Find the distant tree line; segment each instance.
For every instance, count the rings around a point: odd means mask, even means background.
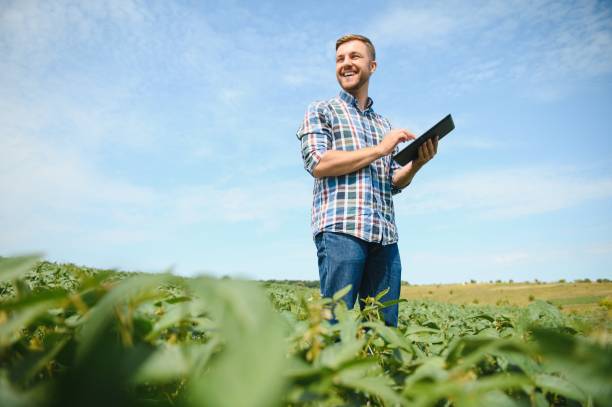
[[[317,280],[305,280],[273,279],[268,280],[258,280],[262,283],[267,286],[274,284],[294,285],[296,286],[320,289],[320,282]],[[547,284],[556,283],[552,281],[547,282],[536,279],[529,281],[516,282],[511,279],[507,281],[503,281],[498,279],[499,280],[489,280],[488,284]],[[612,280],[605,278],[599,278],[595,280],[592,280],[588,278],[578,279],[573,280],[573,283],[589,283],[593,282],[602,283],[610,283]],[[486,281],[480,282],[472,278],[470,281],[462,284],[479,284],[486,283]],[[416,285],[403,280],[400,285],[405,286]],[[564,283],[569,282],[564,279],[559,279],[557,283]],[[228,275],[224,278],[230,278]],[[440,287],[440,284],[436,285]]]
[[[320,288],[320,282],[317,280],[291,280],[285,279],[281,280],[273,279],[267,280],[259,280],[265,285],[278,284],[293,285],[310,288]]]

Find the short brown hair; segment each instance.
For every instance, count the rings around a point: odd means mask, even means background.
[[[375,48],[371,41],[367,37],[357,34],[348,34],[339,38],[336,42],[336,52],[340,45],[353,40],[357,40],[363,42],[367,47],[370,53],[371,60],[376,60]]]

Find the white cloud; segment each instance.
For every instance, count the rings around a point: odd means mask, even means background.
[[[412,45],[417,44],[420,46],[435,45],[439,45],[443,44],[445,39],[457,28],[457,21],[452,18],[448,13],[441,13],[439,9],[414,7],[412,8],[398,7],[388,11],[373,22],[366,31],[371,32],[372,40],[377,44],[384,45],[388,44],[401,45]]]
[[[179,185],[164,188],[146,187],[108,174],[83,159],[78,151],[25,136],[17,137],[1,136],[0,141],[2,156],[0,168],[0,188],[3,192],[3,198],[0,202],[0,228],[3,232],[0,238],[0,245],[17,249],[30,246],[37,236],[55,236],[61,240],[64,233],[86,236],[88,240],[103,244],[115,238],[123,242],[157,239],[156,234],[186,226],[201,224],[252,222],[263,228],[274,229],[296,210],[307,208],[311,200],[310,193],[300,181],[285,181],[273,182],[263,179],[255,183],[244,183],[240,186],[207,184]]]
[[[170,205],[171,217],[174,221],[185,224],[194,224],[204,222],[228,222],[255,221],[264,226],[272,225],[292,211],[296,209],[307,207],[311,200],[310,191],[305,190],[301,183],[292,181],[272,182],[267,181],[259,184],[254,184],[237,187],[231,186],[224,187],[201,185],[181,187],[168,192],[166,199],[172,202]]]
[[[282,80],[289,85],[296,86],[300,86],[306,84],[309,80],[309,76],[304,72],[287,72],[282,76]]]
[[[314,85],[328,82],[334,78],[334,72],[333,59],[328,60],[324,60],[321,58],[317,58],[315,62],[311,60],[304,64],[302,64],[298,67],[289,67],[285,68],[285,73],[281,75],[281,80],[286,84],[292,87],[297,87],[309,85]]]
[[[595,244],[590,246],[585,249],[585,254],[596,255],[611,255],[612,253],[612,242],[603,242],[605,243],[601,243]]]
[[[512,267],[518,265],[544,261],[549,261],[562,250],[547,251],[547,252],[526,249],[502,250],[481,249],[477,252],[461,252],[463,253],[452,252],[449,247],[443,256],[438,252],[430,252],[425,250],[421,250],[410,253],[408,257],[413,264],[426,265],[432,269],[453,267],[462,268],[469,266],[477,267],[479,269],[489,269],[493,270],[503,267]],[[564,253],[568,254],[567,249]],[[471,278],[468,275],[466,279]]]
[[[577,206],[599,199],[610,199],[612,195],[612,177],[585,177],[563,168],[530,167],[530,168],[482,171],[478,172],[451,175],[443,180],[419,184],[412,187],[410,200],[402,206],[403,210],[420,213],[426,212],[460,210],[465,214],[469,214],[489,219],[506,219],[554,211]]]
[[[499,142],[499,140],[493,137],[486,137],[466,134],[459,137],[452,137],[447,141],[445,138],[445,150],[461,149],[480,150],[493,150],[502,148],[506,149],[509,147]],[[512,145],[516,149],[516,143]]]
[[[520,81],[525,92],[541,100],[554,100],[566,95],[568,91],[567,80],[586,78],[612,73],[612,14],[609,8],[596,1],[570,2],[516,0],[505,2],[428,2],[426,7],[418,5],[397,5],[386,10],[373,21],[368,32],[384,47],[403,47],[408,44],[412,54],[427,54],[432,46],[440,49],[453,62],[448,66],[449,78],[441,80],[445,90],[451,93],[464,93],[484,83]]]
[[[510,2],[491,2],[469,3],[458,1],[427,2],[425,6],[414,3],[410,5],[395,5],[385,10],[372,20],[367,30],[377,42],[384,46],[395,46],[408,44],[412,47],[426,48],[435,45],[446,45],[458,36],[472,33],[477,29],[487,26],[493,21],[498,22],[497,20],[506,16],[515,10]],[[499,25],[492,25],[499,31]],[[503,27],[506,31],[512,27]]]
[[[235,106],[241,103],[245,98],[246,93],[244,89],[234,88],[230,87],[220,86],[217,91],[218,97],[221,102],[226,105]]]
[[[77,152],[66,145],[59,145],[26,136],[14,137],[0,136],[0,149],[2,153],[2,165],[0,169],[0,188],[3,192],[3,198],[0,202],[0,213],[4,214],[2,230],[13,231],[30,220],[36,222],[47,216],[51,222],[61,223],[65,220],[54,219],[54,215],[60,214],[64,216],[77,218],[80,214],[86,214],[96,208],[103,208],[108,205],[127,206],[146,206],[155,200],[155,193],[151,189],[135,186],[120,180],[116,180],[100,173]],[[10,232],[2,237],[10,239]]]
[[[182,225],[212,222],[252,222],[262,228],[276,228],[283,216],[298,207],[307,209],[311,198],[307,189],[292,181],[271,182],[257,176],[257,183],[223,184],[229,177],[241,182],[241,172],[253,176],[282,165],[284,158],[244,163],[244,156],[250,156],[254,127],[245,128],[244,123],[254,126],[243,107],[260,101],[270,80],[296,67],[296,58],[281,58],[289,48],[316,65],[323,54],[301,39],[310,37],[306,33],[261,34],[255,27],[240,27],[221,32],[212,28],[213,15],[172,3],[110,2],[103,3],[18,1],[0,9],[0,85],[1,90],[0,107],[0,187],[4,193],[0,205],[0,241],[4,247],[23,248],[44,240],[44,236],[59,236],[56,241],[77,236],[99,243],[152,240]],[[164,151],[165,146],[178,149],[182,155],[214,162],[204,168],[216,168],[216,174],[202,174],[201,182],[176,183],[171,187],[159,186],[153,176],[146,176],[141,168],[162,155],[172,155],[176,150]],[[185,107],[190,124],[182,128],[181,115],[166,106],[157,106],[168,97]],[[115,169],[108,155],[135,157],[130,165]],[[121,171],[131,171],[146,179],[146,185],[121,177]],[[270,136],[270,131],[257,135],[260,143]],[[270,43],[279,48],[279,52],[265,52]],[[306,81],[318,81],[314,70]],[[249,21],[251,15],[246,9],[241,18]]]
[[[599,271],[594,274],[587,274],[589,269],[581,270],[571,270],[566,268],[578,264],[583,265],[592,260],[593,254],[588,251],[591,246],[550,244],[537,247],[525,244],[523,248],[519,243],[511,248],[501,249],[493,249],[480,244],[472,250],[464,249],[460,252],[454,251],[452,247],[444,247],[444,255],[440,255],[440,251],[417,250],[413,252],[409,249],[404,249],[407,254],[403,258],[408,267],[403,278],[415,283],[449,282],[464,282],[473,279],[484,281],[501,279],[505,281],[509,279],[520,280],[532,280],[536,277],[543,280],[556,280],[560,277],[574,278],[581,276],[593,278],[599,275],[606,276]],[[599,255],[610,257],[610,251]]]
[[[130,0],[118,0],[107,2],[56,1],[52,2],[29,0],[24,0],[5,5],[0,12],[0,37],[5,39],[0,45],[5,57],[11,61],[27,65],[30,69],[37,66],[43,71],[49,63],[56,62],[63,57],[62,51],[76,48],[83,43],[100,46],[104,45],[102,39],[109,32],[104,32],[104,27],[99,21],[106,21],[114,25],[115,30],[129,26],[131,30],[122,32],[125,41],[142,43],[145,37],[141,36],[143,25],[152,21],[148,9]],[[116,43],[114,47],[121,48],[126,43]]]
[[[516,251],[518,252],[513,252],[493,255],[492,258],[493,262],[497,264],[505,265],[528,262],[527,261],[532,259],[532,255],[524,251]]]
[[[492,60],[481,60],[481,57],[470,58],[463,66],[456,66],[449,69],[450,74],[449,81],[449,85],[447,91],[450,94],[459,95],[472,89],[475,85],[485,83],[491,84],[502,81],[507,78],[502,74],[505,67],[503,59],[499,58]]]

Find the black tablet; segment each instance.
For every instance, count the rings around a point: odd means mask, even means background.
[[[418,148],[429,139],[435,137],[436,135],[441,139],[447,134],[455,128],[451,114],[449,114],[431,128],[407,146],[392,158],[402,166],[415,159],[418,158]]]

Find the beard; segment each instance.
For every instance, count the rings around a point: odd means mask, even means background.
[[[356,80],[351,79],[347,82],[343,81],[344,77],[337,77],[340,86],[346,91],[350,93],[358,90],[366,84],[369,80],[369,76],[366,72],[360,71],[359,74],[355,75],[359,78]]]

